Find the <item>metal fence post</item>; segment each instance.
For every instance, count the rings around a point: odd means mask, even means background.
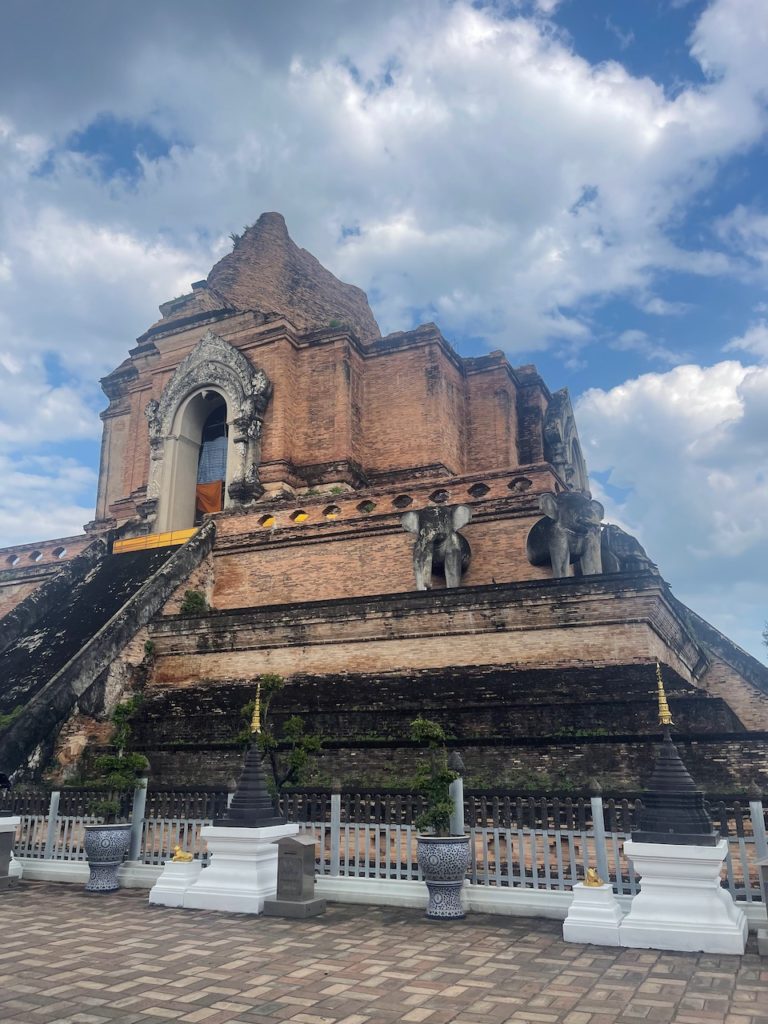
[[[147,793],[146,785],[138,787],[134,790],[131,823],[131,836],[128,859],[134,861],[140,858],[142,842],[143,826]]]
[[[751,821],[755,843],[756,856],[759,861],[768,858],[768,840],[766,833],[763,805],[761,800],[749,801]]]
[[[57,824],[60,795],[60,791],[51,791],[48,813],[48,822],[46,842],[44,852],[44,859],[52,859],[54,850],[57,832]]]
[[[601,796],[593,796],[591,800],[592,822],[595,842],[596,868],[599,876],[606,882],[610,881],[609,869],[608,864],[603,802]]]
[[[338,877],[340,868],[340,837],[341,815],[341,794],[336,792],[331,794],[330,807],[331,805],[330,840],[330,877]]]
[[[460,775],[450,783],[449,790],[449,796],[453,803],[453,808],[450,818],[450,835],[464,835],[465,831],[464,808],[464,794],[463,779]]]

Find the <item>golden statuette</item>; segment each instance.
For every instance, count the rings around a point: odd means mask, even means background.
[[[663,682],[660,665],[657,659],[656,665],[656,669],[658,692],[659,720],[659,724],[665,727],[673,725],[673,722]]]
[[[171,858],[173,862],[189,862],[194,859],[193,854],[183,851],[179,845],[174,846],[174,856]]]
[[[256,687],[256,693],[252,718],[251,721],[251,730],[252,734],[256,734],[260,732],[261,726],[261,702],[260,697],[261,683],[259,682]]]
[[[587,887],[598,887],[605,884],[598,874],[596,868],[587,868],[584,884]]]

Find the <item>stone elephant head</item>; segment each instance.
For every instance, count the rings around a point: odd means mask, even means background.
[[[567,491],[557,494],[548,491],[540,495],[539,504],[545,518],[534,525],[528,537],[527,550],[529,561],[535,565],[551,564],[554,578],[565,577],[569,574],[569,566],[574,563],[582,576],[602,573],[600,534],[604,508],[600,503],[591,499],[588,494],[576,491]]]
[[[400,519],[404,529],[416,535],[413,551],[413,563],[417,590],[430,590],[432,571],[444,572],[447,588],[460,586],[462,572],[468,567],[471,555],[471,549],[466,539],[457,532],[470,521],[473,512],[467,505],[452,506],[433,506],[416,511],[405,512]]]

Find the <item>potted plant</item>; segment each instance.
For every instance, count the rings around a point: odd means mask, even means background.
[[[97,757],[94,762],[95,775],[87,780],[86,785],[104,792],[104,796],[90,801],[88,811],[91,815],[101,818],[102,823],[85,825],[85,849],[90,869],[90,876],[85,888],[87,892],[98,893],[112,892],[119,888],[117,872],[130,846],[131,826],[129,814],[132,795],[135,789],[146,786],[148,762],[144,755],[121,752],[117,754],[107,754]]]
[[[415,781],[416,789],[426,797],[427,809],[415,820],[419,833],[417,839],[418,863],[426,883],[429,895],[426,916],[431,919],[449,920],[464,918],[461,894],[470,859],[469,835],[450,835],[450,826],[454,805],[449,792],[450,784],[458,777],[458,773],[449,767],[445,732],[439,724],[419,716],[411,724],[411,737],[427,747],[417,770]]]

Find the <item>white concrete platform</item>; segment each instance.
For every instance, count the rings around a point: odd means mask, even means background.
[[[698,952],[743,954],[748,932],[747,918],[720,884],[721,867],[727,853],[727,840],[721,839],[715,847],[644,843],[625,841],[624,849],[641,878],[640,891],[633,899],[629,912],[620,925],[620,944],[625,947]]]
[[[182,907],[184,894],[198,879],[203,868],[202,864],[199,860],[185,861],[174,861],[170,859],[165,863],[162,873],[151,889],[149,895],[149,903],[172,907]]]
[[[588,886],[580,882],[573,887],[573,898],[563,925],[563,937],[564,941],[610,946],[620,945],[619,928],[623,915],[611,885],[606,883],[599,886]]]
[[[185,908],[204,909],[255,914],[261,913],[266,899],[274,899],[277,891],[277,864],[278,850],[274,840],[299,833],[299,825],[295,823],[288,824],[261,828],[206,826],[201,829],[201,837],[207,841],[210,863],[184,893],[181,905]]]

